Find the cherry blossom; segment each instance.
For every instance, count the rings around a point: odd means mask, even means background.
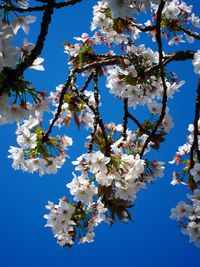
[[[192,61],[194,68],[195,74],[196,72],[199,76],[200,74],[200,50],[199,50],[195,53],[194,58],[194,60]]]
[[[2,2],[2,17],[0,24],[0,125],[17,122],[16,137],[16,146],[11,146],[8,152],[14,169],[30,173],[37,173],[41,176],[48,174],[55,174],[63,167],[68,156],[68,147],[72,146],[74,140],[63,133],[63,128],[77,127],[79,134],[87,130],[85,146],[77,158],[72,160],[74,167],[72,180],[67,182],[66,189],[71,193],[71,199],[64,196],[55,204],[49,201],[46,207],[49,213],[43,216],[47,221],[45,226],[50,228],[60,247],[71,247],[76,243],[92,243],[95,238],[95,228],[103,222],[114,224],[117,220],[127,222],[132,219],[130,210],[137,200],[139,190],[148,189],[149,184],[164,176],[164,163],[153,156],[152,150],[158,150],[174,125],[173,118],[168,102],[172,101],[176,94],[184,84],[168,66],[172,62],[192,59],[195,74],[200,75],[200,50],[184,50],[185,44],[192,45],[199,38],[200,19],[193,11],[193,6],[178,0],[167,1],[155,0],[106,0],[98,1],[93,8],[93,16],[90,28],[91,32],[85,32],[73,39],[72,43],[65,41],[64,52],[68,57],[69,76],[49,94],[36,88],[32,82],[26,80],[26,69],[44,71],[46,69],[41,64],[44,60],[41,56],[53,14],[57,9],[71,4],[70,0],[62,3],[46,2],[37,7],[30,8],[27,0]],[[173,171],[171,184],[188,186],[189,192],[187,202],[181,201],[171,211],[171,218],[178,222],[183,233],[187,234],[191,242],[200,248],[200,182],[199,95],[197,91],[194,122],[188,126],[189,134],[185,144],[179,146],[171,164],[176,164],[177,169]],[[122,109],[122,117],[119,124],[108,120],[110,114],[102,114],[104,94],[110,94]],[[25,34],[29,34],[29,24],[36,22],[36,17],[28,14],[38,10],[44,12],[41,18],[41,31],[35,45],[26,39],[20,40],[19,30],[21,27]],[[143,109],[141,121],[135,117],[134,112],[138,108]],[[142,40],[148,40],[146,46]],[[101,86],[105,82],[105,90]],[[24,12],[29,15],[23,17]],[[149,37],[144,37],[146,32]],[[13,46],[19,42],[19,46]]]
[[[36,17],[34,16],[29,16],[23,17],[25,16],[19,16],[21,17],[16,17],[13,21],[12,23],[13,25],[14,34],[17,34],[18,31],[21,27],[23,30],[26,34],[29,34],[29,28],[28,24],[33,23],[36,21]]]

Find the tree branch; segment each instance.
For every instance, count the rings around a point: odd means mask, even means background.
[[[165,116],[165,114],[167,103],[167,87],[165,81],[165,76],[163,60],[162,42],[161,35],[161,29],[160,27],[161,23],[161,19],[162,11],[165,5],[165,1],[161,0],[157,13],[156,30],[156,40],[158,45],[159,61],[159,65],[160,75],[162,82],[163,86],[163,90],[162,107],[160,116],[156,123],[156,124],[151,133],[145,142],[141,152],[140,155],[142,157],[152,137],[156,132],[163,120]]]
[[[129,115],[128,110],[128,98],[125,98],[123,102],[124,102],[124,108],[123,123],[123,130],[122,135],[124,139],[125,141],[127,136],[126,134],[128,119],[128,113]]]
[[[0,9],[4,10],[5,11],[13,11],[21,13],[29,12],[33,12],[42,11],[46,10],[46,8],[48,4],[46,4],[39,6],[31,7],[25,8],[27,9],[17,7],[14,5],[0,5]],[[82,0],[70,0],[66,2],[54,3],[51,4],[53,8],[57,9],[72,5],[75,5],[77,3],[82,2]]]
[[[182,31],[188,35],[193,37],[198,40],[200,40],[200,35],[197,33],[193,31],[186,28],[180,24],[178,24],[179,30]]]
[[[60,95],[59,104],[57,108],[57,111],[49,127],[48,131],[44,134],[43,141],[44,143],[47,139],[48,141],[48,138],[52,130],[54,125],[58,119],[60,115],[62,110],[62,106],[64,99],[65,94],[67,90],[71,83],[73,76],[74,75],[72,71],[71,71],[65,84],[62,90]]]
[[[33,64],[34,60],[41,54],[44,44],[46,37],[48,33],[49,26],[51,22],[51,18],[53,13],[53,7],[52,2],[53,4],[54,0],[49,0],[48,4],[45,6],[45,10],[42,19],[40,33],[37,39],[36,45],[35,46],[32,50],[30,56],[25,59],[22,63],[17,66],[16,71],[16,77],[17,77],[21,76],[26,69]]]
[[[138,127],[141,132],[148,134],[148,133],[143,127],[140,123],[133,115],[128,112],[127,117],[128,115],[128,119],[129,117]]]
[[[96,69],[95,72],[93,75],[93,82],[94,92],[95,108],[94,119],[93,130],[91,134],[91,139],[89,143],[88,149],[88,153],[91,153],[92,151],[93,144],[95,137],[96,132],[97,130],[99,118],[100,117],[99,114],[99,98],[98,81],[98,77]]]
[[[198,84],[196,96],[195,113],[194,120],[193,125],[194,123],[194,130],[193,134],[194,138],[190,153],[190,169],[193,168],[194,164],[194,152],[198,153],[197,154],[197,159],[200,164],[200,155],[199,144],[198,140],[200,135],[198,124],[199,119],[200,107],[200,77],[198,80]]]

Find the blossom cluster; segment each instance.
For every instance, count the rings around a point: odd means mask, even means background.
[[[110,67],[108,70],[107,87],[111,90],[109,92],[122,99],[128,98],[128,105],[135,108],[139,105],[143,105],[148,103],[155,98],[162,99],[163,93],[163,86],[157,70],[149,75],[148,72],[154,65],[158,63],[158,53],[153,51],[149,48],[147,49],[142,45],[136,47],[135,45],[127,46],[127,51],[126,58],[124,61],[124,66]],[[174,80],[173,84],[166,80],[167,90],[167,95],[172,98],[174,93],[184,84],[184,81],[179,82]],[[145,76],[145,72],[147,73]]]
[[[1,34],[0,41],[1,46],[0,53],[0,71],[2,71],[4,67],[7,67],[14,68],[19,57],[19,50],[15,47],[10,45],[12,38],[14,34],[14,30],[12,26],[10,25],[4,24],[2,20],[0,20],[0,30]]]
[[[36,117],[39,116],[41,117],[44,111],[49,111],[49,104],[50,100],[44,96],[46,96],[46,92],[34,92],[34,89],[26,88],[26,89],[23,95],[21,95],[17,93],[15,96],[16,101],[13,102],[15,103],[10,103],[10,99],[8,95],[4,93],[4,94],[1,95],[0,102],[0,125],[16,122],[22,122],[24,118],[28,118],[30,116]],[[31,95],[35,102],[36,103],[32,104],[30,102],[26,102],[22,99],[27,96],[26,95],[27,93]],[[17,102],[18,96],[22,102],[18,104]],[[22,86],[21,89],[23,90]]]
[[[190,124],[188,128],[190,134],[187,139],[187,143],[179,147],[173,161],[169,163],[175,163],[178,165],[183,165],[181,172],[173,172],[173,179],[171,183],[174,185],[179,184],[184,184],[184,185],[188,184],[188,186],[193,192],[193,194],[188,194],[188,199],[189,197],[191,203],[189,204],[183,201],[179,202],[176,207],[172,209],[171,214],[171,218],[178,221],[183,233],[187,234],[190,238],[190,242],[194,242],[196,246],[200,247],[200,190],[198,189],[200,184],[200,164],[196,155],[195,154],[193,159],[190,159],[191,148],[194,141],[194,125]],[[200,129],[200,119],[198,122],[198,132]],[[200,139],[198,135],[198,145],[200,149]]]
[[[85,243],[85,242],[89,243],[94,241],[95,234],[94,231],[94,227],[97,227],[101,222],[106,221],[106,217],[105,213],[107,210],[102,202],[100,198],[95,202],[92,202],[85,206],[79,201],[76,206],[74,203],[70,202],[65,198],[60,199],[58,206],[51,202],[48,202],[48,205],[45,207],[49,210],[49,214],[44,215],[44,218],[47,219],[47,224],[44,226],[52,228],[52,232],[54,236],[57,240],[58,244],[63,247],[66,246],[71,247],[74,243],[76,239],[81,243]]]
[[[96,199],[98,199],[97,203],[98,217],[95,210],[95,216],[85,222],[88,230],[86,236],[80,235],[78,238],[80,242],[89,242],[93,241],[94,234],[92,230],[94,225],[97,226],[97,218],[99,221],[99,213],[107,215],[100,219],[111,223],[115,223],[116,217],[123,222],[127,221],[132,217],[127,209],[131,207],[136,198],[136,194],[142,189],[146,188],[146,183],[150,183],[158,177],[162,177],[164,168],[163,163],[155,160],[151,161],[141,159],[139,154],[147,137],[146,135],[139,136],[131,131],[127,129],[126,134],[126,140],[122,138],[115,139],[118,134],[122,132],[123,128],[122,125],[117,125],[110,123],[105,126],[112,144],[110,152],[107,156],[99,150],[93,151],[90,153],[84,154],[77,158],[77,160],[72,162],[75,166],[75,171],[80,171],[79,175],[73,174],[73,180],[66,185],[73,197],[74,202],[70,202],[70,210],[73,209],[73,215],[69,212],[70,216],[64,224],[62,230],[60,230],[61,224],[58,222],[60,217],[59,208],[50,209],[50,213],[44,217],[51,222],[46,225],[52,227],[53,233],[60,245],[72,245],[75,238],[73,227],[79,227],[80,222],[91,207],[93,207]],[[99,128],[96,147],[102,148],[103,145],[102,134]],[[77,211],[77,206],[82,209],[79,212],[79,223],[73,219]],[[147,153],[150,147],[144,152]],[[54,222],[52,223],[52,216]],[[100,141],[102,139],[102,145]],[[57,232],[57,226],[59,231]],[[59,207],[62,202],[60,202]]]
[[[57,86],[55,92],[51,92],[49,97],[47,97],[40,99],[38,104],[34,105],[27,103],[24,111],[16,105],[6,106],[6,100],[9,96],[2,97],[2,113],[6,122],[14,120],[19,121],[16,133],[17,137],[17,142],[20,148],[14,147],[12,146],[9,151],[12,154],[8,157],[14,160],[12,166],[15,169],[20,169],[27,172],[32,173],[38,170],[40,175],[56,173],[58,169],[62,167],[67,156],[66,151],[67,151],[67,147],[72,145],[72,139],[66,136],[45,137],[45,132],[42,126],[43,116],[43,112],[51,110],[49,107],[51,103],[56,109],[52,112],[54,117],[56,115],[59,103],[60,96],[65,84],[62,84]],[[91,111],[75,92],[69,89],[64,96],[64,101],[61,107],[61,111],[54,125],[60,128],[65,125],[68,126],[71,122],[73,115],[78,128],[82,124],[88,128],[93,128],[94,119],[94,115]],[[94,93],[86,90],[82,93],[90,105],[95,106]],[[28,117],[28,119],[21,120],[25,117]],[[52,123],[52,118],[49,122]],[[11,110],[9,113],[9,107]]]
[[[30,82],[25,80],[21,77],[14,79],[14,72],[11,71],[14,69],[30,55],[34,45],[30,43],[27,39],[24,39],[23,45],[21,47],[17,47],[10,44],[13,42],[13,37],[17,34],[20,28],[26,33],[24,34],[29,34],[29,24],[36,21],[36,16],[16,16],[12,21],[6,22],[4,20],[0,20],[0,82],[1,89],[0,100],[0,125],[15,122],[13,121],[20,122],[24,118],[34,114],[35,110],[41,109],[45,102],[45,93],[36,91]],[[38,57],[32,64],[29,68],[39,70],[44,70],[44,68],[41,64],[45,59]],[[33,99],[33,104],[27,101],[27,99]],[[20,1],[19,4],[23,2],[25,4],[26,1]]]
[[[198,186],[200,179],[198,173],[199,169],[200,169],[198,161],[196,154],[194,155],[193,159],[190,158],[190,154],[191,150],[194,140],[194,125],[190,124],[188,128],[188,130],[190,133],[187,138],[187,139],[186,143],[181,146],[178,147],[178,150],[175,155],[173,160],[168,163],[173,164],[177,163],[177,166],[181,166],[181,171],[179,172],[175,172],[173,175],[172,185],[183,183],[188,183],[192,190]],[[200,120],[198,120],[198,132],[200,129]],[[199,146],[200,148],[200,139],[198,135],[198,140]],[[191,166],[191,160],[193,160],[193,164]]]
[[[67,156],[66,151],[68,146],[72,146],[72,139],[67,136],[60,137],[60,136],[53,137],[49,137],[45,138],[45,134],[41,126],[42,119],[39,117],[34,117],[30,116],[27,120],[24,120],[22,124],[18,124],[18,127],[16,131],[18,147],[11,146],[9,150],[10,154],[11,155],[7,156],[13,160],[12,167],[16,170],[22,170],[31,173],[38,171],[40,176],[47,174],[55,174],[59,168],[61,168],[64,163]]]
[[[94,115],[91,110],[88,106],[89,105],[95,107],[94,92],[86,90],[80,95],[84,96],[87,100],[88,105],[84,102],[77,93],[72,90],[68,89],[64,96],[64,101],[61,107],[61,112],[56,122],[55,121],[55,126],[59,127],[59,128],[65,125],[68,126],[70,123],[73,117],[74,117],[76,123],[79,128],[81,124],[83,125],[87,128],[93,128],[94,120]],[[49,98],[52,104],[55,108],[56,109],[52,111],[52,113],[55,117],[59,103],[60,96],[64,86],[64,84],[60,84],[62,85],[57,86],[55,92],[51,92]],[[100,96],[99,99],[100,101]]]
[[[91,27],[92,30],[98,29],[92,37],[85,33],[83,33],[81,37],[74,38],[80,43],[72,44],[67,43],[65,46],[65,52],[69,54],[69,63],[76,67],[77,66],[81,67],[84,64],[91,63],[95,57],[95,47],[99,44],[105,44],[113,49],[107,52],[108,57],[114,55],[115,55],[114,44],[121,45],[121,51],[122,55],[119,64],[103,69],[105,75],[108,74],[107,79],[107,85],[110,93],[121,99],[128,98],[128,105],[135,108],[139,105],[147,104],[155,99],[159,100],[162,99],[163,93],[163,85],[161,81],[160,74],[156,67],[158,64],[159,59],[158,52],[154,52],[153,50],[142,45],[137,46],[128,40],[136,40],[139,36],[140,30],[134,26],[133,21],[128,20],[127,23],[119,22],[115,22],[107,10],[108,8],[107,3],[102,2],[98,2],[98,6],[94,6],[93,16],[94,15]],[[168,97],[172,98],[174,93],[185,83],[183,81],[179,81],[168,75],[166,78],[165,82],[167,86],[167,93]],[[125,4],[123,0],[121,4]],[[108,18],[106,21],[104,17]]]
[[[106,2],[107,1],[101,2],[99,0],[98,4],[93,7],[93,20],[91,24],[91,29],[92,31],[96,30],[93,36],[94,39],[97,44],[105,43],[108,46],[113,46],[113,44],[127,44],[130,36],[131,36],[132,40],[137,40],[139,37],[140,30],[135,27],[132,23],[133,22],[131,17],[123,24],[122,20],[128,15],[127,10],[132,11],[129,7],[127,3],[131,1],[123,1],[118,4],[118,1],[111,1],[117,6],[119,4],[119,10],[113,9],[111,14],[110,9],[113,6]],[[124,9],[120,7],[120,6],[124,5]],[[122,14],[124,12],[125,16]],[[115,17],[115,13],[116,15],[118,17]]]
[[[129,0],[128,1],[124,0],[119,1],[113,0],[103,0],[102,2],[106,3],[108,7],[112,10],[112,17],[115,18],[122,18],[126,19],[126,17],[130,17],[133,14],[137,14],[140,12],[145,12],[150,8],[152,4],[159,4],[160,2],[160,0],[148,0],[144,1],[138,0],[135,1]]]
[[[94,7],[93,16],[93,21],[91,26],[91,30],[99,29],[94,35],[96,43],[101,43],[103,42],[110,45],[113,43],[117,44],[129,42],[128,34],[131,35],[131,40],[137,40],[141,31],[142,24],[135,25],[135,20],[140,13],[149,10],[152,12],[152,20],[149,20],[144,23],[145,26],[153,26],[156,20],[156,13],[161,0],[147,1],[127,1],[106,0],[98,2]],[[200,27],[200,18],[192,12],[192,5],[188,5],[184,2],[176,0],[171,1],[166,1],[162,14],[162,22],[161,26],[162,36],[167,39],[169,46],[187,42],[191,43],[194,42],[194,37],[187,33],[179,34],[181,27],[190,24],[198,28]],[[153,40],[155,41],[155,30],[152,29],[148,32],[153,36]],[[134,15],[134,20],[132,15]]]
[[[162,36],[168,40],[168,44],[171,46],[173,45],[177,45],[181,43],[185,43],[186,41],[189,43],[193,43],[195,39],[194,38],[193,36],[185,32],[183,34],[179,34],[179,31],[181,31],[181,27],[189,24],[198,28],[200,27],[200,18],[193,13],[192,12],[193,5],[187,5],[186,2],[181,1],[177,0],[173,0],[171,1],[166,1],[164,8],[162,12],[162,23],[161,28],[162,32]],[[154,22],[156,18],[156,14],[158,7],[158,5],[152,5],[152,10],[154,14],[152,17]],[[152,25],[152,21],[148,20],[144,25],[148,26]],[[155,40],[154,32],[152,30],[151,34],[153,35],[153,40]],[[192,32],[195,33],[195,31]]]
[[[190,201],[190,204],[187,203],[183,201],[179,202],[176,207],[171,210],[171,219],[177,220],[178,221],[180,226],[183,233],[189,235],[190,241],[190,242],[194,242],[197,247],[200,247],[200,189],[195,189],[197,190],[194,190],[193,194],[188,194],[188,197]]]
[[[25,33],[28,34],[29,32],[29,28],[28,24],[33,23],[36,21],[36,17],[32,16],[18,16],[13,19],[9,24],[2,20],[0,20],[0,30],[1,34],[0,41],[1,45],[0,58],[0,71],[2,71],[4,67],[13,68],[15,67],[20,58],[21,53],[20,52],[24,51],[28,48],[26,44],[25,47],[19,48],[10,45],[13,40],[13,36],[16,35],[19,29],[22,28]]]
[[[17,71],[21,64],[30,60],[35,45],[25,39],[21,47],[11,46],[14,37],[21,28],[25,34],[29,34],[29,24],[36,22],[36,16],[15,16],[14,11],[9,22],[9,16],[5,11],[0,22],[0,125],[17,121],[16,133],[18,147],[10,146],[8,157],[13,160],[12,167],[16,170],[21,170],[30,173],[39,172],[40,176],[47,174],[55,174],[63,165],[67,156],[67,148],[72,145],[72,139],[66,135],[51,137],[53,126],[59,127],[68,126],[74,120],[79,129],[82,124],[91,131],[86,144],[87,153],[82,154],[71,163],[75,166],[72,181],[66,184],[74,200],[70,201],[65,197],[61,198],[58,204],[49,201],[46,207],[50,212],[43,217],[47,220],[46,227],[50,227],[55,238],[62,247],[71,247],[76,241],[80,243],[93,242],[95,237],[94,228],[104,221],[112,224],[118,219],[124,223],[132,219],[129,210],[133,205],[139,191],[146,188],[148,183],[152,183],[157,178],[163,176],[164,163],[154,159],[149,160],[146,156],[151,149],[158,149],[165,136],[173,126],[173,121],[166,101],[173,96],[185,82],[178,80],[175,73],[169,73],[166,69],[166,65],[173,60],[174,54],[165,54],[161,49],[164,44],[156,38],[159,33],[157,27],[160,27],[160,39],[165,38],[170,46],[186,42],[191,43],[195,40],[195,36],[199,37],[195,30],[186,30],[188,25],[200,28],[200,18],[193,13],[192,6],[178,0],[167,1],[155,0],[101,0],[93,8],[93,17],[90,29],[92,34],[83,33],[80,37],[74,37],[76,44],[66,43],[63,51],[69,55],[70,74],[66,84],[61,84],[47,97],[46,93],[37,91],[31,83],[25,80],[23,74],[16,75]],[[186,143],[179,148],[172,163],[183,166],[180,172],[174,172],[172,184],[187,184],[194,193],[188,196],[192,203],[180,202],[172,211],[171,218],[177,220],[182,228],[183,232],[189,235],[191,241],[200,247],[200,192],[198,188],[200,184],[200,165],[195,150],[191,159],[191,153],[194,142],[194,125],[189,125],[190,134]],[[99,110],[101,105],[98,84],[98,80],[101,76],[105,76],[106,86],[110,94],[124,104],[123,125],[112,123],[104,124]],[[150,118],[141,123],[129,113],[129,109],[146,105],[151,114]],[[157,41],[159,49],[155,52],[151,48],[139,43],[144,32],[151,36],[153,41]],[[50,125],[46,132],[43,128],[43,111],[49,111],[50,103],[53,107],[52,112],[53,118],[49,121]],[[12,0],[2,2],[8,8],[16,5],[24,10],[28,7],[28,0],[16,0],[14,5]],[[194,53],[193,64],[195,73],[200,74],[200,50]],[[41,64],[44,59],[39,57],[26,67],[38,70],[45,70]],[[144,13],[143,23],[137,23],[138,16],[143,12],[150,15],[151,19],[146,21]],[[76,81],[79,73],[87,80],[81,89]],[[159,24],[157,23],[159,3],[164,4]],[[135,131],[129,129],[129,119],[134,121],[138,127]],[[43,46],[40,38],[48,29],[41,33],[37,42]],[[103,54],[97,54],[98,49],[107,51]],[[93,79],[93,91],[88,88]],[[48,4],[44,4],[41,9],[49,8]],[[41,24],[45,28],[46,20]],[[179,52],[178,60],[182,59]],[[4,17],[8,17],[9,24]]]
[[[81,67],[94,62],[97,58],[95,52],[97,46],[102,44],[112,49],[102,56],[102,59],[113,58],[120,47],[120,59],[117,64],[101,68],[100,72],[107,76],[106,85],[110,93],[114,95],[120,100],[128,99],[128,106],[135,108],[139,105],[147,105],[152,115],[153,119],[145,121],[143,128],[134,133],[127,129],[124,134],[123,126],[112,123],[105,125],[107,140],[98,124],[96,133],[90,136],[88,146],[92,145],[96,149],[86,154],[83,154],[74,161],[75,169],[80,174],[73,173],[73,180],[67,184],[74,201],[71,205],[75,208],[78,204],[86,208],[97,199],[101,199],[106,211],[107,221],[113,223],[117,218],[124,222],[131,218],[128,208],[132,206],[137,194],[141,189],[146,188],[146,183],[151,182],[157,177],[163,177],[163,163],[156,160],[151,161],[142,159],[140,154],[147,139],[155,124],[155,118],[161,115],[163,94],[164,90],[162,81],[157,67],[159,63],[159,54],[151,49],[134,43],[139,37],[142,25],[137,27],[132,17],[132,13],[139,13],[151,9],[155,17],[160,1],[104,1],[97,2],[93,9],[93,19],[90,30],[95,31],[93,37],[84,32],[81,37],[73,38],[78,42],[74,44],[65,43],[65,53],[69,54],[69,63],[73,68]],[[198,18],[192,12],[192,6],[187,6],[184,2],[174,1],[167,1],[162,16],[163,21],[161,25],[162,35],[169,40],[171,35],[175,35],[169,42],[170,46],[182,42],[182,36],[177,35],[178,23],[198,22]],[[93,128],[95,121],[95,116],[80,98],[73,96],[73,89],[65,98],[61,114],[56,123],[59,127],[63,124],[70,123],[74,111],[82,113],[78,118],[79,123],[83,122],[88,128]],[[164,117],[158,128],[158,133],[153,136],[144,152],[145,155],[152,147],[157,149],[164,139],[164,135],[173,127],[173,122],[169,112],[169,108],[166,108]],[[183,85],[184,81],[178,81],[175,75],[167,74],[165,80],[168,98],[173,98],[175,92]],[[70,234],[68,223],[66,223],[63,232],[68,234],[61,240],[69,240],[64,245],[72,245],[75,239],[74,234]],[[95,109],[94,94],[85,91],[84,93],[89,101]],[[46,225],[51,227],[54,235],[60,244],[60,237],[55,231],[53,225]],[[61,85],[55,94],[58,99],[63,86]],[[192,42],[193,38],[186,35],[187,41]],[[87,71],[83,73],[87,76],[92,73]],[[144,25],[151,26],[151,22],[149,21]],[[117,133],[124,137],[116,137]],[[76,103],[75,108],[71,103]],[[155,40],[154,32],[150,31],[153,35]],[[54,104],[57,107],[59,101]],[[72,232],[74,233],[73,227],[71,225]],[[60,216],[56,213],[56,218]],[[74,215],[70,215],[70,220]],[[94,233],[89,236],[94,236]]]

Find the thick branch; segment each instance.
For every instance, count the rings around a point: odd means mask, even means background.
[[[44,4],[44,5],[32,7],[25,8],[27,9],[17,7],[13,5],[7,6],[9,5],[0,5],[0,9],[4,10],[5,11],[13,11],[21,13],[29,12],[33,12],[42,11],[46,10],[46,8],[48,4]],[[70,0],[66,2],[55,3],[51,3],[52,7],[57,9],[62,8],[68,6],[74,5],[79,2],[82,2],[82,0]]]
[[[197,155],[197,159],[200,164],[200,153],[198,141],[200,133],[199,132],[198,125],[200,109],[200,79],[199,77],[197,90],[196,97],[195,111],[194,122],[194,130],[193,134],[194,138],[190,153],[190,168],[193,168],[194,164],[194,154],[196,151]]]
[[[174,61],[182,61],[190,59],[193,59],[194,55],[196,51],[188,50],[184,51],[178,51],[169,55],[166,55],[164,58],[164,65],[166,65],[171,62]]]
[[[50,0],[46,6],[45,5],[45,9],[42,20],[41,25],[40,33],[37,39],[37,42],[35,46],[31,52],[30,56],[25,59],[22,63],[17,66],[16,71],[16,77],[17,77],[21,76],[26,69],[33,64],[34,60],[41,54],[44,44],[46,37],[48,33],[49,26],[51,22],[51,18],[53,13],[53,8],[52,4],[54,0]]]
[[[96,55],[95,57],[95,61],[86,65],[82,66],[84,67],[75,68],[74,71],[76,73],[81,73],[89,69],[110,65],[121,64],[121,63],[124,59],[128,59],[130,58],[119,55],[109,56],[111,55]],[[194,55],[196,51],[188,50],[184,51],[178,51],[174,53],[164,56],[162,62],[163,60],[163,65],[165,66],[171,62],[176,61],[183,61],[193,59]],[[143,75],[145,78],[145,79],[152,75],[154,72],[158,71],[160,67],[159,64],[157,64],[147,71],[145,71]],[[137,55],[136,57],[136,62],[137,60]]]

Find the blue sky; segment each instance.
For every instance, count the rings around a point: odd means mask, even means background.
[[[66,184],[71,178],[72,167],[70,161],[83,152],[83,138],[76,128],[72,127],[65,132],[74,138],[74,146],[69,153],[71,157],[57,175],[46,175],[42,177],[16,171],[11,168],[11,160],[7,159],[9,145],[16,145],[15,136],[15,125],[1,126],[0,151],[1,180],[0,199],[0,212],[1,216],[0,223],[0,267],[58,267],[65,266],[76,267],[80,266],[85,267],[115,266],[162,267],[174,266],[179,267],[198,266],[200,259],[200,250],[188,242],[188,236],[183,235],[179,230],[176,222],[169,219],[170,211],[180,200],[186,200],[186,188],[182,186],[173,187],[170,183],[173,167],[167,164],[164,178],[162,178],[155,183],[139,193],[132,213],[134,222],[125,224],[119,222],[111,227],[104,224],[96,229],[95,242],[90,244],[76,245],[71,249],[61,249],[52,235],[50,229],[44,227],[45,221],[42,216],[46,213],[45,206],[48,200],[58,202],[58,199],[67,193]],[[68,71],[67,56],[63,52],[63,42],[72,41],[74,36],[79,36],[84,32],[89,32],[90,23],[92,16],[92,7],[96,1],[92,0],[85,0],[81,4],[55,12],[43,54],[46,72],[28,71],[27,75],[39,89],[54,90],[55,86],[64,82]],[[154,152],[154,156],[163,162],[171,160],[178,147],[185,142],[188,124],[193,121],[194,102],[197,83],[197,76],[193,74],[191,61],[171,65],[172,70],[177,72],[180,79],[184,79],[186,83],[170,102],[170,109],[174,119],[174,127],[159,151]],[[114,106],[117,101],[111,100],[105,92],[103,98],[104,102],[102,112],[103,116],[109,112],[109,120],[118,120],[118,106]],[[38,29],[38,25],[32,28],[29,40],[33,42]],[[199,7],[197,1],[186,1]],[[200,49],[198,41],[192,49]],[[188,49],[188,45],[182,45],[178,49]],[[197,12],[200,16],[200,7]]]

